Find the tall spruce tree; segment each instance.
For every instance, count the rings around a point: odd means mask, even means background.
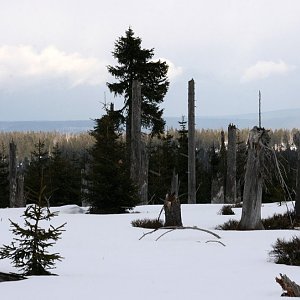
[[[131,208],[137,204],[136,190],[130,178],[129,169],[125,164],[125,152],[124,143],[121,142],[119,129],[120,125],[120,118],[119,113],[110,109],[107,114],[96,120],[94,128],[90,133],[95,139],[95,143],[90,152],[91,156],[91,165],[90,170],[88,199],[91,205],[90,213],[124,213],[126,209]]]
[[[142,92],[142,126],[151,130],[152,134],[163,133],[165,123],[162,117],[163,110],[158,107],[162,102],[168,90],[169,84],[167,77],[168,65],[160,60],[156,61],[152,61],[154,54],[154,49],[144,49],[141,45],[142,41],[140,37],[135,37],[133,30],[130,28],[125,32],[125,36],[120,37],[115,43],[115,47],[112,53],[114,58],[118,60],[118,65],[114,66],[108,65],[108,72],[119,81],[112,83],[107,83],[108,88],[116,96],[124,96],[124,106],[120,111],[125,118],[126,126],[126,131],[127,143],[130,139],[131,125],[132,95],[132,81],[137,80],[141,82]]]

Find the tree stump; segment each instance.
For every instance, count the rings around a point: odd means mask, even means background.
[[[280,296],[296,297],[300,297],[300,286],[298,285],[288,277],[285,275],[280,274],[280,278],[276,277],[275,279],[278,284],[280,284],[280,285],[285,292]]]
[[[175,226],[180,227],[182,226],[181,211],[181,205],[179,200],[175,195],[174,193],[170,195],[167,194],[164,204],[165,219],[165,223],[164,225],[165,227],[170,226]]]
[[[248,142],[248,154],[246,168],[245,180],[243,198],[243,202],[242,215],[241,220],[239,224],[239,229],[244,230],[256,230],[263,229],[263,225],[261,221],[261,211],[262,195],[264,163],[265,149],[269,142],[269,136],[267,132],[264,128],[259,128],[255,126],[249,133]]]

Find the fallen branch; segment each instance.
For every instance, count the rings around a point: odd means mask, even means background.
[[[209,240],[205,242],[208,243],[213,242],[218,243],[224,246],[225,248],[226,246],[226,245],[220,241],[216,240]]]
[[[285,275],[282,275],[280,272],[280,278],[276,277],[275,279],[277,283],[279,283],[283,290],[286,291],[280,296],[298,297],[300,297],[300,286],[290,279]]]
[[[196,227],[197,226],[192,227],[188,226],[188,227],[183,226],[177,227],[179,226],[167,226],[165,227],[161,227],[153,230],[149,232],[143,234],[139,239],[140,240],[145,237],[145,236],[153,233],[159,230],[165,229],[169,230],[168,231],[164,233],[155,240],[157,240],[160,238],[164,235],[175,230],[186,230],[184,229],[196,230],[200,231],[205,232],[214,236],[219,239],[221,238],[220,236],[211,231],[204,229]]]

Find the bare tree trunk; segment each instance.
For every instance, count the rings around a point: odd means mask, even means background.
[[[223,177],[219,177],[219,174],[217,174],[217,178],[215,178],[212,180],[211,193],[211,203],[214,204],[223,204],[224,202],[224,189],[223,184],[224,182]]]
[[[297,219],[300,219],[300,133],[298,130],[294,135],[293,140],[294,138],[294,142],[297,147],[297,174],[296,189],[295,208],[295,214]]]
[[[10,200],[10,206],[11,208],[16,207],[17,187],[17,174],[16,155],[16,145],[12,140],[9,145],[9,180],[10,192],[9,196]]]
[[[281,273],[279,279],[277,276],[275,279],[277,283],[279,283],[283,290],[286,291],[280,296],[295,297],[300,297],[300,286],[293,281],[287,276],[282,274]]]
[[[244,190],[243,197],[243,202],[242,215],[241,220],[239,224],[239,228],[243,230],[248,230],[263,229],[263,225],[261,221],[261,212],[262,194],[263,180],[264,160],[265,148],[269,141],[269,137],[267,131],[263,128],[259,128],[255,126],[249,133],[248,144],[248,153],[246,169]]]
[[[177,199],[178,197],[179,185],[178,174],[175,173],[175,169],[173,169],[173,173],[171,185],[171,194],[174,194]]]
[[[195,159],[195,98],[194,83],[193,79],[188,82],[188,204],[196,204],[196,175],[195,164],[196,166]]]
[[[175,226],[180,227],[182,226],[181,209],[181,205],[179,199],[174,195],[176,194],[170,194],[172,195],[167,195],[164,204],[165,219],[165,223],[164,225],[165,227],[170,226]]]
[[[131,118],[132,122],[131,124],[130,149],[131,153],[130,160],[130,174],[131,178],[138,188],[138,191],[140,199],[140,204],[147,204],[148,200],[148,185],[148,159],[145,145],[142,141],[141,136],[141,83],[134,79],[132,86],[132,113]]]
[[[229,124],[228,129],[228,141],[227,162],[227,166],[226,187],[226,194],[225,203],[236,203],[237,198],[236,195],[236,126],[232,124]]]
[[[22,171],[20,171],[17,176],[17,185],[16,202],[15,207],[25,207],[26,205],[26,201],[24,195],[24,175]]]

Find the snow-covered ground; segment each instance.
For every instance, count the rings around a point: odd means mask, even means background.
[[[59,215],[51,221],[54,226],[67,222],[66,229],[61,238],[51,251],[58,251],[65,259],[52,271],[60,276],[48,276],[34,277],[21,281],[0,283],[0,297],[4,300],[35,300],[39,299],[70,300],[82,299],[91,300],[97,299],[110,300],[149,300],[186,299],[190,300],[219,299],[242,300],[281,299],[281,288],[275,281],[275,277],[282,273],[286,274],[293,280],[300,284],[299,267],[274,264],[268,254],[277,238],[289,238],[300,233],[299,231],[286,230],[266,231],[219,231],[213,229],[231,218],[240,219],[241,208],[235,208],[235,216],[224,216],[217,214],[222,205],[183,205],[181,210],[184,226],[196,226],[213,231],[221,236],[221,240],[226,246],[211,241],[217,239],[208,233],[192,230],[173,231],[154,241],[163,231],[158,231],[139,240],[141,236],[150,230],[131,227],[131,220],[147,218],[157,218],[162,206],[137,206],[133,213],[121,215],[86,215],[81,208],[74,206],[66,206],[53,209],[59,211]],[[12,235],[9,229],[9,218],[22,224],[22,209],[0,209],[0,245],[11,243]],[[270,216],[275,212],[284,212],[286,208],[275,203],[262,205],[262,217]],[[9,260],[0,260],[0,272],[18,272],[11,265]]]

